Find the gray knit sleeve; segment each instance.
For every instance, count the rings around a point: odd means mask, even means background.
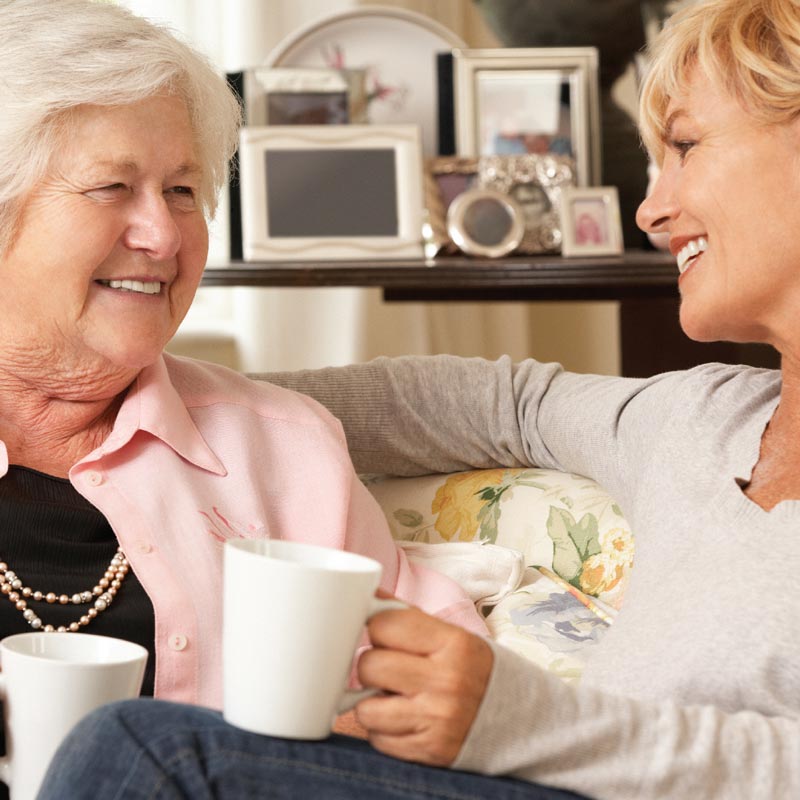
[[[493,643],[495,663],[487,692],[454,768],[494,775],[505,774],[577,792],[599,800],[727,800],[761,798],[784,800],[800,797],[800,720],[781,717],[771,717],[749,711],[729,713],[709,705],[681,706],[672,702],[645,702],[561,681],[513,652]]]
[[[602,376],[580,375],[564,372],[559,365],[527,360],[515,365],[507,356],[494,361],[446,356],[381,358],[368,363],[337,368],[255,376],[313,396],[342,421],[353,461],[359,471],[403,475],[505,466],[541,466],[562,469],[602,479],[614,473],[619,460],[620,433],[629,431],[634,440],[644,430],[655,432],[651,416],[640,401],[631,402],[649,382]],[[625,425],[619,424],[623,409],[627,415]]]

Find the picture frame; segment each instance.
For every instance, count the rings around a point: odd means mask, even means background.
[[[266,68],[260,67],[252,71],[262,90],[265,104],[265,125],[289,125],[346,124],[350,122],[350,88],[344,73],[333,69],[289,68]]]
[[[425,246],[426,256],[431,257],[441,254],[451,255],[459,253],[459,249],[449,236],[447,229],[447,214],[451,204],[461,193],[471,188],[477,182],[478,168],[478,159],[470,157],[443,156],[425,159],[424,190],[427,223],[425,227]]]
[[[617,255],[623,252],[624,246],[617,188],[613,186],[603,187],[571,187],[564,190],[561,203],[562,255],[566,257],[575,256]]]
[[[561,217],[560,212],[563,192],[574,185],[576,177],[575,162],[568,156],[528,154],[517,156],[484,156],[478,159],[478,186],[503,192],[515,200],[523,212],[524,234],[515,252],[525,254],[556,253],[560,251],[562,242]]]
[[[518,155],[529,153],[572,156],[576,164],[577,186],[589,186],[601,183],[601,138],[598,77],[599,57],[597,47],[575,47],[571,48],[511,48],[455,49],[453,53],[453,76],[456,153],[461,156]]]
[[[418,125],[382,125],[259,126],[242,128],[239,150],[244,261],[422,258],[422,163],[420,133]]]
[[[462,192],[454,199],[447,212],[447,227],[450,238],[466,255],[490,258],[499,258],[516,250],[523,238],[525,222],[523,209],[511,196],[497,190],[475,187]]]

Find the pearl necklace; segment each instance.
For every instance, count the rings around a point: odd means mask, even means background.
[[[23,585],[22,581],[8,566],[6,562],[0,562],[0,591],[22,614],[24,618],[33,629],[48,632],[75,632],[88,624],[111,604],[129,570],[128,562],[122,550],[118,548],[105,571],[104,576],[92,590],[76,593],[71,595],[35,590]],[[30,600],[38,602],[81,605],[93,602],[93,606],[82,617],[66,626],[44,625],[40,617],[27,605]]]

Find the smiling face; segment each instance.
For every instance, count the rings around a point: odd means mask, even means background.
[[[19,227],[9,250],[0,259],[0,372],[39,385],[52,383],[51,391],[80,392],[77,376],[85,387],[109,385],[119,391],[145,366],[154,362],[177,328],[191,304],[205,264],[208,242],[206,223],[198,199],[201,181],[189,116],[181,99],[159,96],[121,107],[80,106],[71,116],[63,144],[55,153],[45,176],[24,200]]]
[[[671,100],[667,109],[667,138],[660,175],[651,195],[642,203],[636,218],[640,228],[651,233],[668,233],[671,253],[676,256],[682,302],[680,314],[682,328],[692,339],[768,342],[783,352],[800,347],[800,330],[796,324],[800,308],[800,238],[796,234],[796,223],[800,216],[800,121],[769,126],[748,112],[737,99],[725,94],[704,75],[694,70],[685,92]]]

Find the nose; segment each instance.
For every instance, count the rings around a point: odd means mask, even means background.
[[[666,165],[660,171],[653,167],[655,174],[651,173],[651,178],[647,196],[638,209],[636,216],[637,225],[648,234],[668,233],[671,223],[680,215],[680,207],[677,199],[675,182],[676,178],[675,171]]]
[[[182,239],[180,229],[173,215],[173,211],[161,192],[142,194],[130,207],[130,216],[124,238],[125,244],[131,249],[143,251],[151,258],[158,261],[168,260],[174,257],[180,248]]]

